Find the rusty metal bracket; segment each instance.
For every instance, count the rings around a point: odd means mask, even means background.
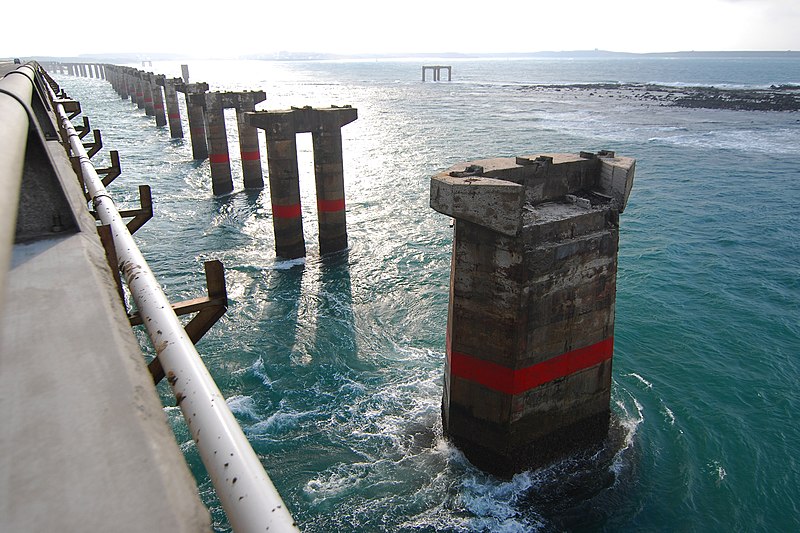
[[[218,259],[204,263],[208,296],[170,304],[176,315],[180,316],[197,313],[184,327],[185,331],[195,345],[226,312],[228,303],[223,264]],[[154,358],[148,365],[156,385],[165,376],[158,358]],[[143,325],[138,311],[129,315],[131,326]]]
[[[80,139],[83,139],[91,130],[88,117],[82,117],[83,121],[83,125],[79,126],[75,126],[75,129],[78,134]]]
[[[109,225],[97,225],[97,231],[104,249],[108,265],[113,277],[114,277],[121,300],[126,309],[124,292],[118,264],[117,254],[114,244],[113,234]]]
[[[70,156],[70,162],[75,173],[81,186],[82,190],[87,201],[90,200],[90,197],[86,187],[83,175],[83,171],[80,160],[79,156]]]
[[[96,169],[96,173],[103,176],[101,181],[104,187],[106,187],[112,182],[121,174],[121,170],[119,152],[115,150],[111,150],[109,153],[111,161],[110,167]]]
[[[79,102],[75,100],[68,99],[64,93],[62,98],[54,99],[53,104],[56,105],[60,104],[63,108],[66,114],[67,114],[67,118],[71,120],[81,113],[81,107]]]
[[[91,158],[101,149],[103,145],[100,130],[94,129],[93,132],[94,142],[86,143],[83,145],[88,157]]]
[[[149,220],[153,217],[153,208],[151,190],[148,185],[139,185],[139,195],[140,209],[119,210],[119,214],[121,218],[133,218],[126,225],[130,234],[133,234]],[[90,211],[96,220],[99,220],[99,216],[96,211]]]
[[[96,174],[104,176],[101,180],[104,187],[108,185],[121,174],[121,168],[119,154],[115,149],[110,151],[111,164],[108,168],[96,169]],[[71,156],[70,161],[87,200],[90,200],[90,196],[85,184],[84,179],[82,166],[80,160],[77,156]]]
[[[125,218],[134,217],[127,224],[128,232],[133,234],[149,220],[153,217],[153,212],[151,190],[148,185],[140,185],[139,190],[140,208],[133,210],[123,210],[119,212],[121,217]]]

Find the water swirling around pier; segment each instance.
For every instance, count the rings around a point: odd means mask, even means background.
[[[759,88],[800,82],[798,60],[625,60],[460,61],[453,63],[453,83],[420,83],[418,62],[191,62],[192,79],[210,83],[212,90],[265,90],[264,109],[351,104],[359,109],[359,119],[343,129],[350,251],[320,258],[317,247],[311,136],[298,136],[307,259],[287,261],[274,257],[269,191],[242,191],[234,119],[227,121],[237,191],[224,197],[212,197],[208,162],[192,162],[189,140],[175,140],[100,80],[58,77],[69,95],[79,100],[109,148],[120,150],[124,174],[109,188],[120,206],[132,205],[140,182],[153,188],[155,217],[135,235],[151,267],[173,300],[201,294],[204,259],[224,261],[230,298],[229,312],[199,344],[199,350],[290,509],[305,531],[511,531],[712,529],[717,530],[791,530],[797,527],[800,476],[796,459],[800,333],[800,246],[797,239],[800,165],[797,160],[800,123],[797,113],[677,108],[644,98],[617,98],[609,83]],[[608,148],[638,159],[635,186],[621,224],[613,394],[614,427],[608,447],[503,481],[479,472],[441,436],[440,404],[452,232],[447,219],[428,208],[428,177],[453,163],[483,157]],[[167,412],[220,532],[229,528],[177,409]],[[572,90],[523,90],[525,85],[582,85]],[[179,64],[154,62],[153,71],[177,76]]]

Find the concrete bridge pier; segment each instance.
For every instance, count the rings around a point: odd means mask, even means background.
[[[127,83],[130,100],[132,104],[136,105],[136,83],[134,75],[132,70],[125,69],[125,78]]]
[[[320,111],[318,127],[312,132],[319,232],[320,253],[323,254],[347,249],[348,245],[346,220],[343,160],[341,127],[358,117],[354,108],[333,108]]]
[[[121,99],[126,100],[129,98],[127,76],[121,68],[116,67],[109,72],[113,72],[113,85],[119,95]]]
[[[131,68],[130,70],[126,69],[126,77],[128,85],[128,90],[130,97],[131,103],[138,106],[136,103],[136,80],[134,75],[135,71]]]
[[[141,72],[141,77],[143,92],[143,97],[145,113],[146,116],[155,116],[153,88],[152,73]]]
[[[125,84],[125,92],[131,100],[131,103],[136,103],[136,85],[133,78],[132,73],[126,68],[122,66],[122,83]]]
[[[178,83],[182,83],[181,78],[176,78],[168,79],[164,78],[164,90],[168,121],[171,138],[183,138],[183,131],[178,100],[176,87]]]
[[[237,121],[244,188],[249,189],[260,189],[264,187],[263,174],[259,145],[258,130],[246,122],[246,113],[255,111],[255,105],[265,100],[267,95],[262,91],[250,91],[235,94],[235,105]]]
[[[292,258],[305,256],[305,245],[302,226],[296,141],[296,133],[311,132],[314,149],[315,173],[320,240],[320,253],[327,253],[347,248],[342,158],[341,127],[357,119],[357,109],[348,106],[319,109],[309,107],[292,109],[285,111],[267,111],[246,113],[246,120],[250,125],[264,130],[266,135],[267,153],[277,256]]]
[[[263,117],[262,125],[250,124],[257,127],[263,127],[267,133],[266,140],[268,171],[273,219],[276,255],[288,259],[304,257],[306,253],[301,208],[294,113],[290,111],[277,111],[262,115],[248,114],[247,117],[259,116]]]
[[[610,410],[619,213],[624,210],[633,182],[635,160],[608,152],[580,153],[483,160],[457,165],[431,178],[431,208],[455,218],[446,348],[445,381],[442,408],[444,432],[477,467],[501,476],[540,466],[578,450],[598,446],[607,436]]]
[[[217,195],[229,193],[233,190],[233,186],[224,112],[222,101],[222,96],[220,92],[209,92],[205,94],[206,117],[208,126],[207,135],[213,194]]]
[[[162,86],[164,85],[165,75],[155,75],[151,77],[151,85],[153,97],[153,106],[155,119],[157,127],[162,127],[167,125],[167,119],[165,111],[164,99],[162,92]]]
[[[193,157],[194,159],[199,160],[206,159],[209,153],[206,139],[205,116],[205,94],[208,90],[208,83],[193,83],[179,86],[178,89],[185,93],[187,108],[187,115],[189,126]]]
[[[135,71],[134,77],[135,93],[135,102],[138,109],[145,109],[145,103],[144,82],[142,78],[142,71]]]

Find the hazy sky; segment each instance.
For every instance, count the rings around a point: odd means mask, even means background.
[[[202,0],[193,2],[142,0],[123,2],[88,0],[73,4],[48,0],[31,3],[21,1],[7,2],[2,12],[7,23],[0,32],[0,57],[125,52],[147,54],[159,52],[211,56],[222,56],[281,51],[309,51],[334,53],[501,52],[521,52],[599,49],[628,52],[651,52],[697,50],[800,50],[800,0],[516,0],[400,0],[392,2],[352,0],[304,0],[290,1]],[[29,16],[40,15],[34,22]]]

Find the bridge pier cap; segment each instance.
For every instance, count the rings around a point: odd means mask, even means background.
[[[578,450],[600,445],[607,436],[609,423],[619,215],[626,207],[634,178],[635,160],[605,151],[489,159],[459,164],[431,178],[430,207],[455,219],[447,330],[445,378],[442,408],[444,432],[475,466],[504,477],[551,462]]]

